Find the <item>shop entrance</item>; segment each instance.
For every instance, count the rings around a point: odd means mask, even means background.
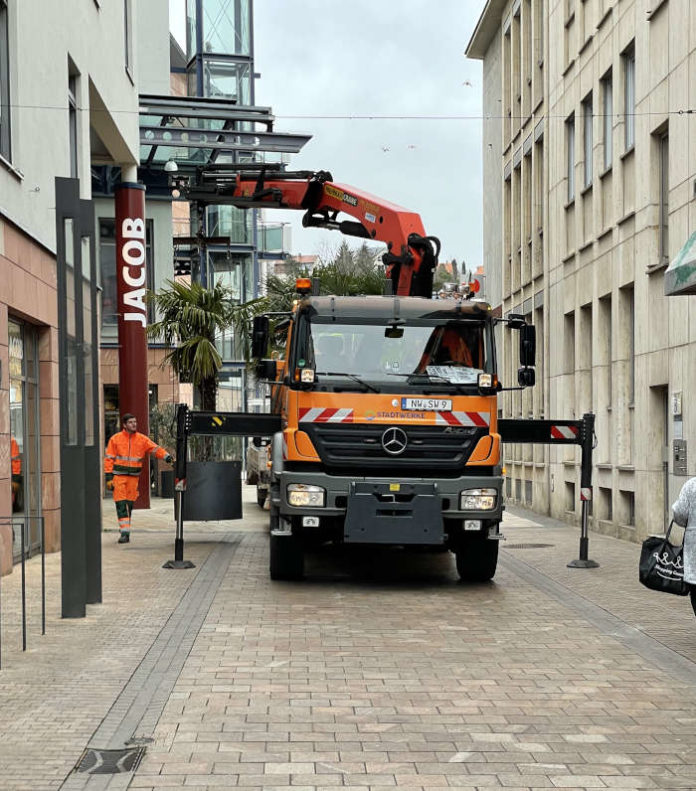
[[[41,542],[40,518],[41,514],[40,431],[38,376],[38,332],[36,327],[10,318],[8,324],[10,407],[10,429],[12,489],[13,558],[16,563],[21,559],[21,531],[24,530],[25,553],[30,554],[39,550]]]

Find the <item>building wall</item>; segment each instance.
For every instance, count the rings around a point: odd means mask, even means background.
[[[502,49],[500,37],[496,36],[492,41],[483,64],[483,146],[482,150],[483,170],[483,182],[486,187],[483,192],[484,271],[486,276],[486,292],[484,296],[494,309],[502,307],[502,282],[503,242],[500,230],[500,219],[502,215],[502,190],[500,184],[500,175],[503,142],[502,133],[501,102],[502,70]]]
[[[58,3],[41,0],[9,0],[10,88],[12,147],[9,159],[0,161],[0,305],[0,523],[13,513],[10,479],[10,416],[8,322],[12,317],[37,329],[39,365],[40,503],[46,529],[46,547],[50,552],[60,548],[60,430],[58,400],[58,357],[57,279],[55,253],[55,177],[71,177],[69,119],[69,74],[74,75],[77,140],[77,170],[83,198],[90,198],[90,165],[96,160],[134,166],[138,160],[137,53],[130,51],[128,73],[126,67],[123,4],[66,0]],[[0,524],[0,574],[11,571],[12,528]]]
[[[696,435],[695,417],[687,399],[683,401],[683,421],[671,412],[672,393],[689,392],[694,383],[693,302],[689,297],[663,297],[664,268],[691,234],[696,217],[693,184],[696,167],[696,128],[690,116],[677,111],[694,106],[689,77],[696,61],[696,31],[689,24],[689,0],[666,0],[647,13],[644,2],[587,1],[553,6],[550,18],[552,75],[549,112],[558,118],[550,170],[550,224],[554,231],[550,271],[555,308],[551,333],[551,392],[554,411],[578,415],[589,410],[596,412],[598,444],[595,454],[595,528],[637,540],[662,527],[667,505],[674,499],[686,477],[675,473],[671,450],[672,440],[680,434],[688,441]],[[569,509],[564,494],[578,487],[579,469],[568,460],[558,459],[552,465],[551,474],[559,483],[550,500],[553,513],[563,516]],[[605,162],[604,93],[608,73],[612,76],[611,159]],[[568,118],[575,113],[574,198],[568,195]],[[627,72],[634,61],[635,116],[627,108]],[[591,95],[593,114],[586,128],[585,113]],[[663,180],[668,200],[660,201]],[[693,476],[695,467],[690,459],[687,471]],[[574,355],[573,371],[566,361]],[[667,154],[662,168],[662,145]],[[668,224],[663,237],[663,215]]]
[[[41,503],[45,524],[47,550],[54,551],[60,547],[60,476],[59,453],[57,304],[55,288],[55,258],[15,226],[0,217],[0,282],[5,283],[0,301],[0,574],[9,573],[12,565],[12,531],[9,525],[3,523],[12,513],[10,449],[10,415],[8,325],[9,316],[39,325],[39,409],[41,424],[40,452],[41,468]]]
[[[10,3],[10,52],[12,140],[11,169],[0,163],[0,213],[51,250],[55,249],[54,177],[70,177],[68,118],[68,78],[70,61],[79,75],[77,84],[79,171],[84,197],[89,197],[90,171],[90,123],[97,129],[116,162],[138,163],[138,139],[137,90],[125,64],[123,3],[87,2],[83,0],[63,0],[59,3],[42,0],[22,0]],[[135,53],[133,53],[131,75],[136,73]],[[119,113],[104,112],[105,108],[117,108]]]
[[[482,57],[484,80],[484,254],[490,301],[500,314],[521,313],[538,326],[537,387],[523,391],[505,392],[499,400],[499,411],[506,417],[545,417],[547,401],[545,378],[544,347],[547,295],[545,268],[547,237],[545,182],[548,138],[546,114],[545,5],[543,0],[510,0],[510,2],[489,2],[469,48],[470,57]],[[547,447],[516,444],[504,446],[507,498],[530,505],[536,505],[548,498]],[[497,329],[499,371],[504,387],[517,386],[518,334],[502,326]]]
[[[666,0],[648,5],[636,0],[549,0],[542,32],[542,103],[536,107],[536,71],[527,83],[525,15],[532,8],[532,47],[536,41],[535,3],[516,0],[503,6],[490,0],[477,30],[484,30],[494,12],[502,51],[502,177],[486,167],[484,193],[502,180],[503,196],[498,228],[503,241],[502,268],[503,310],[531,314],[537,326],[540,348],[536,388],[531,392],[506,394],[502,401],[505,416],[577,418],[592,410],[596,417],[591,527],[633,541],[662,528],[669,507],[686,478],[674,465],[673,441],[683,439],[687,442],[688,476],[696,472],[688,447],[696,432],[696,417],[686,396],[696,383],[695,309],[689,297],[664,297],[664,270],[690,236],[695,222],[696,126],[691,113],[679,113],[695,104],[690,78],[696,63],[696,29],[684,21],[690,19],[689,0]],[[541,512],[579,522],[580,449],[574,446],[549,447],[508,447],[508,496]],[[515,378],[515,337],[506,332],[503,369],[507,382]],[[492,72],[499,54],[491,43],[484,58]],[[494,249],[494,225],[486,230],[485,249]],[[536,149],[538,122],[543,122],[543,149]],[[541,243],[536,245],[536,216],[542,219]],[[531,226],[532,255],[524,261]],[[531,91],[531,119],[524,109]]]

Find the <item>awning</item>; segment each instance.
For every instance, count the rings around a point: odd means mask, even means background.
[[[163,168],[168,161],[176,162],[178,170],[191,172],[199,167],[210,165],[218,161],[236,161],[251,162],[262,161],[266,154],[298,153],[311,138],[309,134],[274,132],[274,119],[270,108],[238,105],[228,100],[194,97],[140,95],[140,126],[141,166],[157,170]]]
[[[696,232],[694,232],[683,246],[676,257],[670,264],[665,273],[664,284],[665,296],[696,294]]]

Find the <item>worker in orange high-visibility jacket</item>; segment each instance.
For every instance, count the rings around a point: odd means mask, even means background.
[[[18,444],[15,438],[11,436],[10,440],[11,460],[12,488],[12,504],[15,505],[22,487],[22,459]]]
[[[128,543],[130,539],[131,515],[134,503],[138,496],[138,480],[145,457],[151,453],[171,464],[173,459],[170,453],[159,446],[145,435],[137,432],[137,420],[134,415],[127,413],[122,416],[123,430],[110,438],[107,446],[104,466],[107,488],[113,490],[113,498],[115,503],[119,527],[119,536],[118,543]]]

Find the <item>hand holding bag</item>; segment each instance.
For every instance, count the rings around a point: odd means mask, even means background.
[[[683,551],[683,545],[674,545],[670,543],[669,538],[674,522],[671,521],[665,536],[651,536],[644,540],[642,544],[639,566],[639,581],[650,589],[683,596],[689,594],[689,586],[684,580]]]

